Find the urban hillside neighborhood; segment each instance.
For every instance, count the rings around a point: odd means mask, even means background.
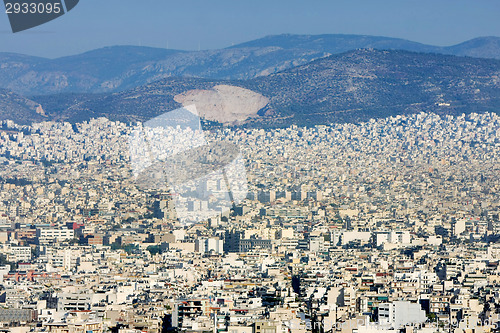
[[[446,115],[423,112],[370,119],[359,123],[341,123],[303,127],[294,125],[268,129],[216,127],[202,132],[165,127],[163,146],[172,148],[172,141],[193,146],[194,135],[204,134],[196,146],[219,143],[219,147],[237,147],[244,164],[238,176],[245,176],[245,196],[236,201],[231,175],[227,170],[214,179],[190,170],[186,182],[179,185],[155,176],[155,163],[143,166],[156,186],[140,185],[131,162],[131,134],[145,130],[136,122],[112,121],[102,117],[74,123],[47,121],[27,125],[8,120],[0,122],[0,332],[116,333],[163,332],[266,333],[442,332],[471,333],[500,332],[500,117],[493,113]],[[178,160],[182,168],[189,169],[187,158]],[[199,163],[214,163],[210,155]],[[154,145],[145,139],[143,147]]]

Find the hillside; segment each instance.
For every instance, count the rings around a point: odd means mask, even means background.
[[[179,94],[190,95],[188,102],[205,95],[216,86],[222,85],[244,88],[262,97],[259,103],[266,99],[267,104],[241,122],[254,126],[280,126],[294,123],[304,125],[324,124],[334,122],[357,121],[404,113],[431,111],[443,114],[456,114],[487,111],[500,112],[500,60],[495,60],[398,51],[357,50],[342,54],[326,57],[301,66],[263,77],[242,81],[214,80],[191,78],[169,78],[119,93],[96,95],[59,95],[34,97],[36,101],[43,105],[51,118],[75,121],[98,116],[122,120],[146,120],[180,106]],[[55,110],[57,105],[65,105],[64,109]]]
[[[116,46],[90,51],[82,54],[55,59],[47,59],[9,53],[0,53],[0,86],[26,96],[47,94],[70,93],[104,93],[124,91],[159,80],[171,77],[193,77],[217,80],[247,80],[268,75],[308,63],[317,59],[358,49],[370,48],[382,50],[403,50],[419,52],[463,55],[484,58],[500,58],[500,38],[494,37],[477,38],[451,47],[437,47],[396,38],[350,35],[279,35],[270,36],[224,49],[191,52],[144,47],[126,46]]]
[[[492,60],[398,51],[359,50],[326,58],[264,78],[256,79],[248,82],[248,88],[270,97],[269,108],[276,110],[280,115],[292,117],[296,123],[314,123],[356,121],[424,110],[447,114],[455,114],[487,111],[500,112],[500,60]]]
[[[5,89],[0,89],[0,121],[5,120],[13,120],[19,124],[29,124],[36,121],[43,121],[48,119],[42,107],[37,103]]]

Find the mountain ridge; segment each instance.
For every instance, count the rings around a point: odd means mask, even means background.
[[[333,34],[315,35],[289,35],[273,35],[240,44],[223,49],[196,51],[171,50],[158,48],[130,46],[113,46],[89,51],[81,54],[53,59],[48,59],[10,53],[0,53],[0,86],[26,96],[35,95],[65,93],[106,93],[123,91],[169,77],[196,77],[217,80],[247,80],[267,75],[308,63],[314,60],[360,48],[390,49],[406,49],[413,51],[432,53],[455,53],[462,55],[478,57],[483,56],[500,59],[500,37],[481,37],[448,47],[437,47],[397,38],[362,35],[337,35]]]
[[[196,78],[167,78],[125,91],[107,94],[59,95],[39,96],[31,98],[45,107],[49,117],[58,120],[79,121],[94,117],[104,116],[113,120],[132,121],[144,121],[181,106],[175,99],[181,94],[208,91],[220,85],[247,89],[268,99],[268,103],[253,116],[238,124],[261,127],[274,126],[285,126],[293,123],[304,125],[326,124],[336,122],[355,122],[392,115],[425,111],[431,111],[440,114],[456,114],[487,111],[498,113],[500,109],[500,60],[484,59],[402,51],[384,51],[369,49],[362,49],[318,59],[303,65],[265,76],[247,80],[215,80]],[[53,106],[66,105],[57,111]]]

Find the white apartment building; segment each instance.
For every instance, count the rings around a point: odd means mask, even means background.
[[[422,310],[420,304],[407,301],[393,301],[395,302],[381,304],[379,305],[378,324],[382,326],[388,326],[396,330],[409,325],[417,325],[425,322],[427,318],[424,310]]]
[[[411,239],[409,231],[377,231],[379,232],[375,232],[375,242],[377,247],[378,247],[386,243],[393,244],[409,244],[411,243]]]
[[[7,260],[13,262],[30,262],[32,257],[32,252],[31,247],[27,246],[13,246],[8,249],[7,250],[8,256]]]
[[[68,229],[43,228],[36,229],[36,235],[39,243],[41,244],[55,242],[59,242],[70,239],[74,239],[74,230]]]
[[[209,253],[212,251],[217,254],[222,254],[223,252],[223,240],[216,238],[200,238],[195,241],[195,250],[196,252],[205,253]]]

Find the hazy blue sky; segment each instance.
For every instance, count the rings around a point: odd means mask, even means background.
[[[39,27],[12,35],[2,4],[0,15],[0,52],[15,52],[52,57],[73,54],[105,46],[116,45],[137,45],[186,49],[201,49],[219,48],[273,34],[289,33],[300,34],[316,34],[333,33],[378,35],[403,38],[433,45],[451,45],[479,36],[500,36],[500,0],[417,0],[347,0],[343,1],[289,0],[229,0],[80,0],[79,5],[62,17]]]

